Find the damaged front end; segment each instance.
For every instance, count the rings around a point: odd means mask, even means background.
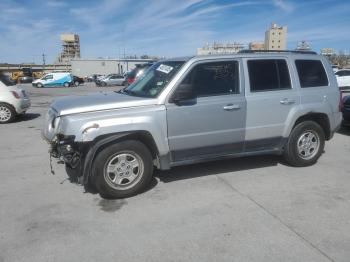
[[[74,142],[74,136],[69,136],[57,135],[50,143],[49,151],[50,157],[50,163],[51,173],[54,174],[52,163],[52,158],[58,159],[57,163],[65,164],[65,168],[69,177],[71,181],[75,182],[82,183],[83,169],[83,159],[85,144],[81,143]]]
[[[81,157],[81,153],[80,151],[81,149],[79,143],[74,142],[74,136],[69,136],[57,135],[52,141],[50,144],[49,152],[51,157],[56,158],[60,160],[71,167],[72,168],[77,168],[80,164]]]

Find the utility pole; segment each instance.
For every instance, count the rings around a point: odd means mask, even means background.
[[[43,52],[42,57],[43,66],[43,70],[44,72],[46,61],[45,54]]]

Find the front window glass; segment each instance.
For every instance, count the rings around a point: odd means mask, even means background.
[[[155,64],[148,69],[142,76],[129,86],[120,92],[136,96],[152,98],[158,96],[179,70],[184,63],[184,61],[166,61],[160,62]]]
[[[13,86],[17,84],[8,76],[2,73],[0,73],[0,81],[7,86]]]
[[[47,75],[43,77],[42,80],[44,80],[53,79],[53,75]]]
[[[188,84],[192,86],[196,93],[198,97],[213,96],[231,94],[239,94],[239,66],[237,61],[221,61],[219,62],[212,62],[200,64],[195,66],[182,82],[182,84]]]

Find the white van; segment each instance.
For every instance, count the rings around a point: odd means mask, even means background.
[[[32,82],[32,85],[35,87],[41,88],[42,87],[52,87],[61,86],[68,87],[71,85],[73,77],[72,76],[70,73],[50,73],[43,76],[43,77]]]

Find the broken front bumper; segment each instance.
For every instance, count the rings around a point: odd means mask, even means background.
[[[65,136],[57,135],[53,140],[49,142],[49,150],[50,156],[61,160],[66,164],[67,164],[72,168],[76,168],[80,164],[81,158],[81,147],[79,143],[74,142],[74,136]]]

